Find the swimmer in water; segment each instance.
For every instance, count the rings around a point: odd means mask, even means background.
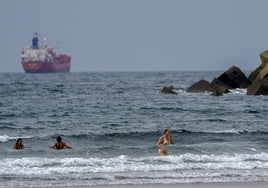
[[[20,150],[24,149],[24,145],[22,139],[23,138],[18,138],[16,142],[13,147],[15,149]]]
[[[158,149],[159,147],[158,153],[160,156],[164,156],[168,155],[168,148],[170,144],[174,144],[174,142],[171,134],[169,129],[165,129],[164,131],[164,135],[162,135],[159,139],[157,143]]]
[[[67,148],[70,149],[74,149],[72,147],[67,145],[66,143],[62,142],[62,140],[61,136],[58,136],[57,139],[57,143],[56,141],[52,147],[51,145],[51,148],[58,149],[63,149]]]

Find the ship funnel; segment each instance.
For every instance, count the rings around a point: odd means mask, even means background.
[[[32,40],[32,49],[39,49],[38,38],[37,34],[38,35],[36,32],[35,35]]]

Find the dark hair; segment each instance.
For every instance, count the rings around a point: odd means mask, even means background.
[[[22,140],[22,138],[18,138],[16,142],[16,146],[20,140],[21,142]]]
[[[164,131],[164,135],[168,130],[169,132],[169,129],[165,129]]]
[[[62,140],[61,136],[58,136],[57,139],[58,142],[61,142]]]

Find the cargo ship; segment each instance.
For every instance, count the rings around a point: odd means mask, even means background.
[[[26,73],[53,73],[66,72],[70,72],[71,58],[70,56],[63,54],[59,54],[55,51],[53,47],[48,47],[45,43],[45,38],[43,41],[41,45],[39,45],[39,33],[34,33],[34,35],[32,41],[31,46],[23,48],[21,52],[21,63],[23,68]]]

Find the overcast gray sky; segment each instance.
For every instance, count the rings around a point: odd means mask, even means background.
[[[254,70],[260,63],[259,54],[268,48],[268,19],[267,12],[268,0],[0,0],[0,50],[1,54],[0,67],[0,72],[23,72],[20,62],[20,53],[22,48],[30,44],[33,32],[38,31],[42,37],[47,37],[47,44],[58,46],[60,52],[68,54],[72,57],[71,72],[103,71],[186,71],[225,70],[234,64],[244,70]]]

